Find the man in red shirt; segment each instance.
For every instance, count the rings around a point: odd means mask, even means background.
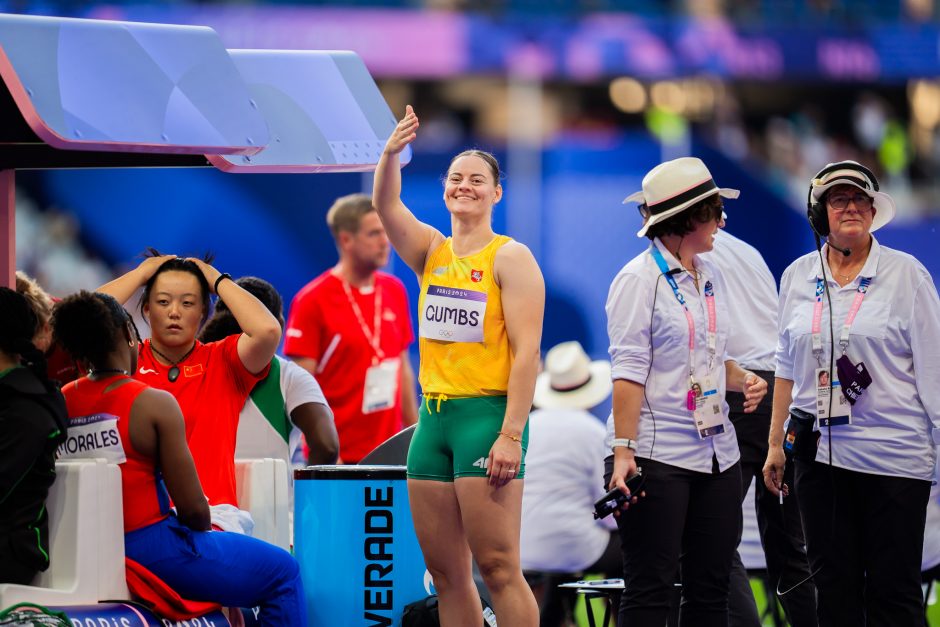
[[[413,340],[407,297],[403,284],[394,276],[378,271],[388,260],[391,245],[367,194],[352,194],[336,200],[326,216],[339,253],[338,263],[305,286],[292,300],[285,337],[284,353],[316,377],[334,414],[340,443],[340,457],[343,463],[357,463],[378,445],[418,419],[413,373],[408,356],[408,346]]]

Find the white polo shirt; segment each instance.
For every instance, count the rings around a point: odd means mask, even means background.
[[[720,270],[727,292],[729,318],[727,328],[734,330],[729,334],[727,348],[728,356],[743,367],[751,370],[774,371],[775,351],[777,340],[777,305],[778,298],[776,281],[763,258],[756,248],[719,228],[716,234],[713,250],[700,256],[714,264]]]
[[[874,381],[852,408],[852,423],[831,428],[834,466],[861,472],[927,480],[933,479],[936,455],[931,429],[940,427],[940,300],[931,276],[921,263],[910,255],[880,245],[874,238],[868,259],[857,278],[843,288],[830,279],[836,359],[841,355],[838,338],[862,277],[871,277],[871,282],[850,332],[847,354],[853,363],[863,362]],[[792,407],[815,414],[817,364],[812,352],[811,330],[817,277],[822,277],[817,251],[799,258],[788,267],[781,280],[776,376],[794,381]],[[830,356],[829,307],[824,294],[821,330],[823,367],[828,367]],[[823,429],[816,460],[829,463],[829,429]],[[826,260],[826,276],[832,276]]]
[[[606,306],[613,380],[622,379],[645,385],[645,399],[641,406],[638,435],[638,456],[694,471],[710,473],[714,454],[722,471],[734,464],[740,456],[734,429],[728,417],[728,407],[725,401],[725,362],[729,327],[728,291],[716,267],[701,256],[693,260],[700,273],[700,286],[711,280],[715,294],[717,326],[717,343],[712,375],[722,402],[726,425],[724,433],[702,440],[699,436],[691,413],[686,407],[689,384],[689,331],[684,311],[650,253],[653,245],[659,249],[670,269],[682,267],[657,238],[648,250],[640,254],[623,267],[611,284]],[[673,275],[692,315],[695,326],[695,371],[697,377],[703,377],[708,369],[707,332],[707,309],[705,297],[697,292],[692,278],[686,271]],[[614,432],[613,414],[608,419],[605,445],[610,447]]]

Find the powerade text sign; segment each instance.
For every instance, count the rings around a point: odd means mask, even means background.
[[[337,627],[399,627],[404,606],[428,595],[424,587],[425,568],[412,523],[403,467],[387,467],[391,470],[401,468],[401,479],[357,479],[354,467],[345,467],[344,478],[331,478],[328,473],[305,480],[301,470],[295,477],[295,554],[301,566],[310,624]]]
[[[383,488],[364,487],[363,494],[365,539],[363,549],[365,563],[363,575],[364,585],[364,619],[371,625],[392,625],[392,618],[390,613],[393,608],[394,593],[392,576],[394,567],[394,544],[393,540],[394,520],[391,509],[395,496],[393,486]]]

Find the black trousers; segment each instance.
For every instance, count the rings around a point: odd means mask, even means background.
[[[696,472],[638,457],[636,463],[644,469],[646,495],[618,517],[617,522],[622,544],[625,588],[620,604],[618,622],[619,627],[662,627],[667,623],[677,572],[682,585],[679,625],[689,627],[728,627],[728,585],[733,555],[741,528],[740,487],[740,467],[737,463],[722,472],[717,472],[717,462],[712,473]],[[612,455],[605,460],[605,483],[609,483],[614,461]]]
[[[804,523],[809,561],[814,571],[818,597],[817,609],[820,626],[922,627],[924,620],[920,573],[926,512],[930,486],[929,481],[869,474],[837,468],[818,462],[808,463],[796,461],[796,488]]]
[[[22,551],[17,551],[5,538],[0,541],[0,583],[5,583],[25,585],[29,585],[38,573],[40,569],[34,564],[27,564],[20,560]]]
[[[744,394],[729,392],[726,396],[730,410],[729,416],[735,427],[741,454],[742,490],[742,502],[753,478],[756,489],[755,506],[761,543],[764,551],[769,579],[781,591],[790,591],[779,597],[791,627],[817,627],[815,588],[810,576],[798,501],[796,501],[792,463],[785,468],[784,482],[790,487],[790,496],[785,499],[782,509],[778,499],[765,487],[762,471],[768,452],[768,437],[771,419],[774,378],[773,371],[754,371],[768,382],[768,392],[756,410],[748,414],[743,412]],[[761,624],[744,565],[736,551],[729,594],[729,627],[749,627]]]

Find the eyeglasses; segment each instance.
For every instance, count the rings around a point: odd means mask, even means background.
[[[845,194],[836,194],[829,196],[827,201],[830,207],[837,211],[845,211],[850,201],[853,203],[857,211],[863,213],[872,209],[873,205],[873,199],[865,193],[857,193],[853,195]]]

